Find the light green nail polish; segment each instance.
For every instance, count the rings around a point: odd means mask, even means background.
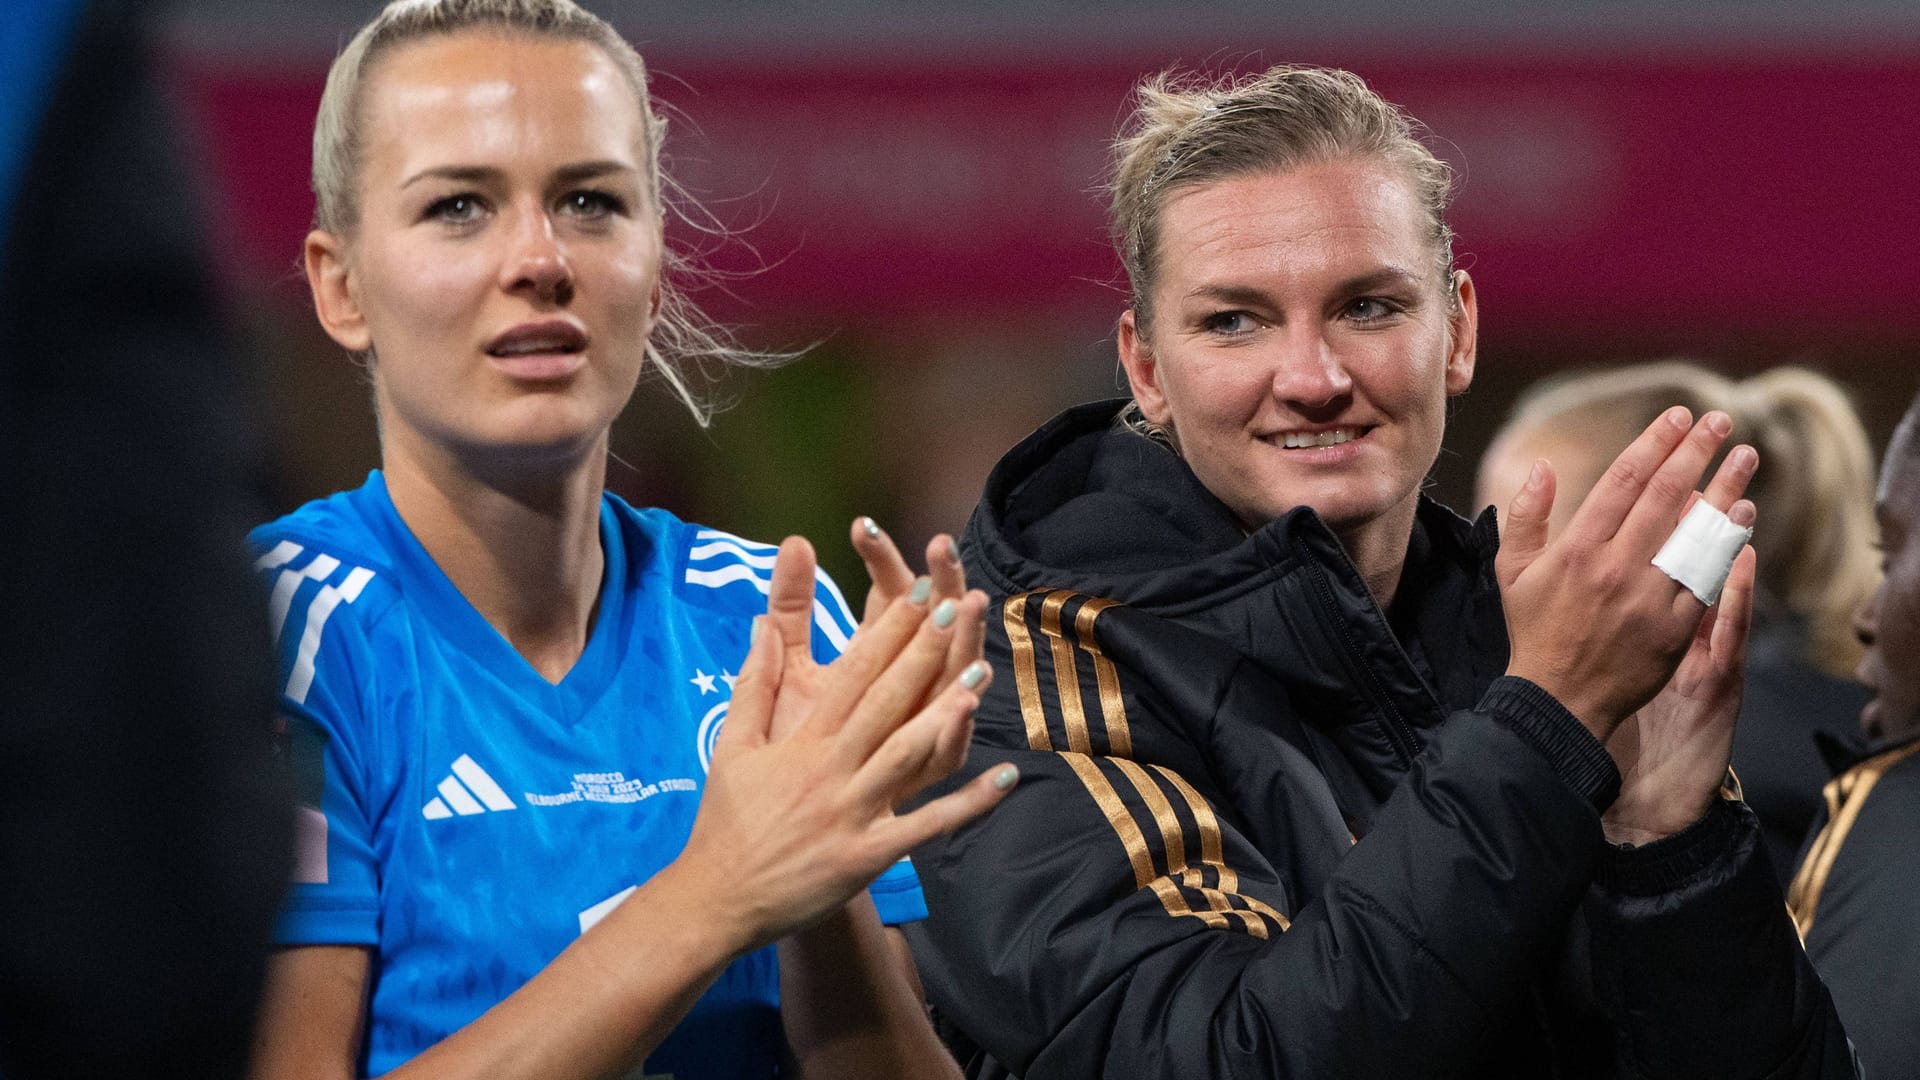
[[[957,609],[952,600],[948,598],[935,607],[932,614],[932,621],[936,627],[944,629],[952,624],[957,614]]]
[[[932,588],[932,583],[930,577],[922,576],[916,579],[909,595],[910,602],[917,604],[924,604],[930,599]]]
[[[986,679],[989,669],[983,661],[973,661],[962,673],[959,678],[960,683],[965,689],[972,690],[977,688]]]
[[[1004,791],[1012,787],[1019,779],[1019,770],[1015,766],[1007,765],[1000,768],[994,775],[992,781],[993,785],[997,790]]]
[[[870,517],[862,517],[861,522],[861,526],[866,535],[871,538],[876,538],[880,536],[881,530],[875,521]]]

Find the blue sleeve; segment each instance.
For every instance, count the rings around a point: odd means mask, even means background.
[[[294,775],[299,802],[291,888],[275,933],[276,944],[376,944],[379,936],[379,866],[375,855],[367,778],[373,732],[365,719],[375,714],[361,700],[369,690],[371,657],[358,621],[342,611],[360,604],[376,573],[288,541],[277,546],[256,561],[270,591],[270,617],[279,656],[281,746]]]
[[[919,879],[910,861],[903,858],[885,871],[869,887],[869,893],[874,902],[880,920],[885,926],[925,920],[929,913]]]

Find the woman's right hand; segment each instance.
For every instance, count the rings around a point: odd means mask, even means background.
[[[979,661],[942,682],[954,636],[965,618],[979,619],[969,598],[945,607],[910,593],[893,599],[865,623],[846,653],[823,669],[801,664],[804,685],[783,686],[792,644],[763,619],[737,681],[690,840],[669,873],[700,876],[717,904],[733,904],[742,952],[784,936],[839,906],[912,848],[989,810],[1011,787],[1012,767],[991,768],[960,789],[898,817],[892,810],[963,763],[973,715],[991,672]],[[780,592],[802,590],[810,608],[813,582],[811,548],[791,538],[781,547],[770,611],[794,601]],[[789,702],[776,726],[775,713],[789,691],[798,692],[799,716]]]
[[[1680,520],[1697,483],[1732,425],[1725,414],[1711,411],[1695,425],[1686,409],[1675,407],[1659,418],[1614,461],[1561,535],[1547,543],[1547,523],[1555,492],[1551,465],[1541,460],[1513,502],[1496,567],[1512,648],[1508,674],[1527,678],[1557,698],[1603,743],[1623,719],[1648,702],[1668,682],[1694,638],[1706,608],[1687,590],[1650,563]],[[1740,498],[1758,463],[1752,451],[1730,453],[1708,486],[1703,498],[1724,513]]]

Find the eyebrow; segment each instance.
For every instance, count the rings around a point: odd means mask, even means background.
[[[424,180],[436,179],[464,183],[483,183],[497,181],[503,174],[502,170],[489,166],[473,166],[451,165],[430,168],[415,174],[401,184],[402,190]],[[555,177],[559,184],[564,185],[613,174],[637,174],[638,170],[632,166],[615,160],[596,160],[565,165],[556,170]]]
[[[1396,287],[1416,287],[1420,280],[1418,275],[1399,267],[1387,267],[1348,278],[1338,283],[1332,291],[1340,295],[1352,295]],[[1271,302],[1265,290],[1252,286],[1232,284],[1207,284],[1194,289],[1188,294],[1188,298],[1205,298],[1228,304],[1252,306]]]

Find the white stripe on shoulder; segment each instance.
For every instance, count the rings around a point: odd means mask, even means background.
[[[273,548],[259,557],[254,563],[255,569],[263,571],[277,568],[285,564],[304,550],[302,546],[290,540],[282,540]]]
[[[689,552],[689,561],[702,561],[721,556],[729,556],[749,565],[764,569],[771,569],[775,564],[776,554],[756,554],[739,543],[728,540],[715,540],[693,547]]]
[[[688,569],[685,578],[687,583],[713,588],[718,588],[740,581],[749,581],[763,594],[770,594],[770,580],[761,577],[751,566],[735,563],[708,570]]]
[[[339,560],[325,553],[318,553],[301,568],[282,570],[275,582],[270,598],[270,623],[272,638],[276,645],[280,639],[290,607],[302,581],[325,582],[340,566]]]
[[[858,621],[836,583],[824,570],[816,569],[816,580],[820,588],[817,593],[824,592],[826,599],[832,601],[826,605],[832,611],[837,614],[844,632],[851,634],[858,626]]]
[[[376,574],[373,570],[362,567],[353,567],[339,586],[323,585],[308,606],[306,620],[292,669],[284,690],[285,695],[294,703],[304,703],[316,677],[316,665],[324,629],[335,609],[342,603],[353,603]]]

